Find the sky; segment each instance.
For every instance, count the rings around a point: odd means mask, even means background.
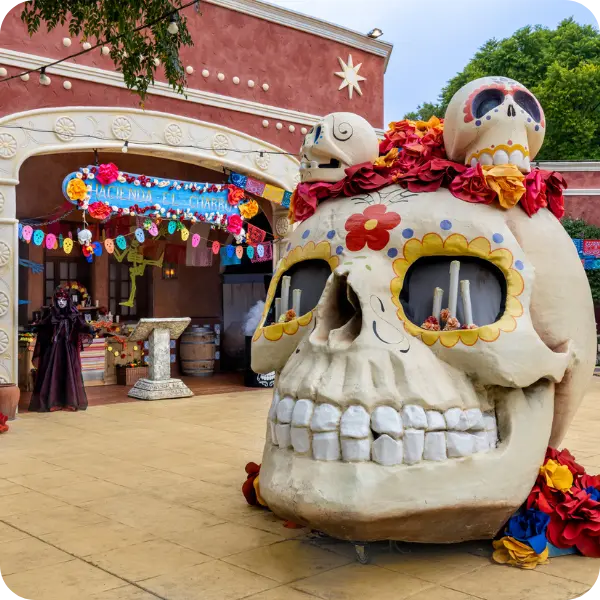
[[[518,29],[527,25],[541,25],[553,28],[564,18],[573,17],[578,23],[599,26],[591,11],[579,3],[569,0],[422,0],[267,0],[274,4],[358,31],[366,33],[376,26],[385,32],[381,39],[392,43],[394,47],[385,77],[385,122],[397,120],[426,100],[434,102],[445,83],[465,66],[478,49],[490,38],[502,39],[510,36]]]

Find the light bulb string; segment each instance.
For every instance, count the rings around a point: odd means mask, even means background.
[[[188,7],[196,3],[197,0],[193,0],[180,7],[174,9],[151,21],[141,25],[129,32],[118,35],[99,42],[87,49],[82,50],[34,69],[25,70],[17,74],[0,79],[1,84],[26,75],[47,69],[62,63],[70,59],[79,57],[107,44],[111,44],[125,37],[131,33],[135,33],[152,26]]]
[[[290,156],[298,158],[300,154],[291,152],[268,150],[260,150],[256,149],[245,150],[234,148],[224,148],[218,150],[221,152],[231,152],[243,154],[265,154]],[[146,142],[134,140],[124,140],[122,150],[125,148],[130,149],[132,145],[145,146],[161,146],[173,148],[170,144],[162,142]],[[0,124],[0,128],[5,129],[16,129],[36,133],[47,133],[56,134],[56,130],[42,129],[18,125],[4,125]],[[87,138],[95,140],[108,141],[114,143],[120,143],[122,140],[100,136],[93,134],[80,134],[74,133],[69,135],[69,138]],[[206,146],[179,144],[176,148],[186,148],[200,150],[213,151],[213,147],[204,147]]]

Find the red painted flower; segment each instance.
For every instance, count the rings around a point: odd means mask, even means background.
[[[107,163],[99,166],[96,176],[97,181],[102,185],[109,185],[117,180],[119,172],[117,166],[112,163]]]
[[[362,214],[353,215],[346,221],[345,228],[348,233],[346,240],[346,246],[351,251],[360,251],[367,245],[371,250],[380,251],[388,244],[390,237],[389,231],[399,225],[401,218],[399,214],[394,212],[387,212],[386,206],[381,204],[377,204],[367,207]]]
[[[242,229],[243,223],[242,219],[238,214],[233,214],[228,217],[227,228],[228,232],[234,235],[239,235]]]

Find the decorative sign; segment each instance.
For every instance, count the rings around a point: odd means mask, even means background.
[[[170,210],[180,209],[184,211],[203,213],[240,214],[237,206],[230,205],[228,201],[228,189],[217,191],[205,191],[214,184],[204,183],[197,183],[148,177],[127,173],[127,179],[122,177],[105,186],[98,181],[98,177],[86,180],[86,184],[91,186],[89,204],[96,202],[108,202],[112,206],[124,209],[136,204],[141,207],[151,206],[158,204],[163,208]],[[70,181],[77,178],[77,171],[66,176],[62,186],[63,194],[68,201],[77,204],[77,200],[72,200],[67,193],[67,187]],[[91,165],[86,168],[92,170]],[[145,182],[142,186],[141,181]]]
[[[583,255],[589,256],[600,257],[600,240],[583,240]]]

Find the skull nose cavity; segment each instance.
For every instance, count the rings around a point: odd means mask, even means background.
[[[333,349],[340,350],[349,347],[359,335],[362,327],[362,312],[360,302],[357,295],[348,282],[347,276],[334,273],[326,289],[319,307],[317,327],[311,337],[315,342],[326,343]]]
[[[516,117],[516,112],[515,108],[513,104],[510,104],[507,111],[507,115],[510,117]]]

